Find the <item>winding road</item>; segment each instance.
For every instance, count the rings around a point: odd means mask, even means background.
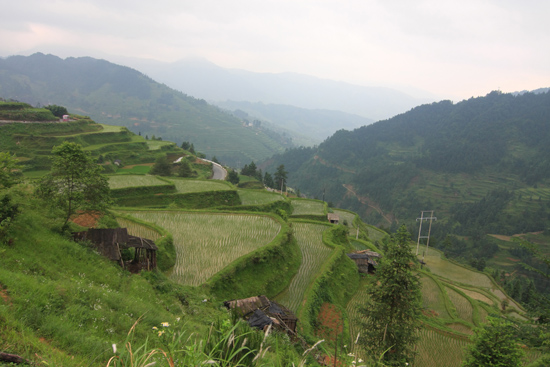
[[[220,180],[225,180],[225,179],[227,175],[227,171],[219,164],[209,160],[203,159],[201,160],[211,163],[213,172],[211,179]]]

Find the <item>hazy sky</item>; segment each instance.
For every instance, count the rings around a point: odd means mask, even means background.
[[[506,92],[550,86],[550,1],[540,0],[357,0],[192,0],[3,0],[0,15],[0,57],[39,51],[60,56],[91,56],[109,59],[108,55],[113,55],[171,61],[193,56],[203,57],[223,67],[236,68],[259,72],[296,72],[363,85],[412,87],[428,91],[440,97],[459,99],[482,95],[499,88]]]

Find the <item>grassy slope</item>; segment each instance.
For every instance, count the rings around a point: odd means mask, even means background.
[[[181,289],[158,293],[166,287],[155,287],[155,282],[149,283],[139,277],[128,277],[116,267],[87,250],[48,231],[47,226],[37,226],[37,222],[44,221],[31,211],[21,219],[15,248],[0,248],[2,255],[6,255],[6,266],[0,269],[0,284],[5,300],[0,305],[0,317],[8,322],[0,332],[6,341],[3,347],[27,356],[36,352],[52,361],[63,361],[68,358],[63,351],[74,354],[76,359],[103,358],[111,340],[120,340],[138,314],[154,308],[157,301],[165,305],[166,312],[155,313],[155,318],[143,320],[142,336],[150,326],[173,317],[186,308],[179,300]],[[420,360],[428,366],[442,362],[435,357],[440,351],[440,345],[446,345],[452,355],[461,356],[460,348],[474,325],[479,325],[490,311],[494,312],[505,295],[486,275],[471,271],[443,259],[438,251],[430,250],[426,258],[430,272],[423,275],[425,307],[435,312],[429,312],[428,327],[422,332]],[[325,208],[321,201],[292,200],[295,211],[304,215],[324,216]],[[276,201],[280,196],[239,189],[239,195],[252,203]],[[97,130],[89,124],[74,125],[73,136],[81,139],[79,129],[86,135],[117,132],[117,128],[103,127]],[[381,241],[385,233],[356,221],[354,225],[374,241]],[[74,338],[84,337],[77,331],[83,327],[95,329],[86,335],[86,348],[71,347]],[[360,290],[348,305],[348,311],[353,321],[356,316],[353,305],[360,303],[364,294]],[[188,190],[193,180],[173,180],[181,191]],[[118,313],[124,307],[125,317],[115,319],[110,315],[103,316],[100,312]],[[352,213],[336,210],[348,220],[348,226],[352,225]],[[351,322],[351,339],[355,338],[357,323]],[[300,244],[299,226],[316,226],[312,224],[295,223]],[[199,306],[198,314],[209,313],[208,307]],[[56,137],[59,126],[54,126],[48,134]],[[200,317],[192,320],[199,328],[204,319]],[[521,314],[523,310],[510,299],[510,304]],[[31,298],[38,300],[30,307],[24,303]],[[189,291],[188,296],[193,304],[195,291]],[[45,338],[50,344],[43,345],[39,337]],[[58,313],[72,319],[69,323]],[[217,183],[220,189],[227,187],[222,183]],[[101,141],[94,137],[86,141]],[[112,336],[109,340],[103,339],[107,334]],[[200,229],[191,231],[200,235]]]
[[[150,138],[154,135],[177,142],[188,141],[193,142],[196,149],[211,156],[215,155],[224,162],[236,165],[238,159],[242,162],[267,158],[275,153],[282,152],[284,148],[281,141],[263,129],[245,128],[240,120],[201,100],[191,97],[160,84],[132,69],[89,58],[71,58],[63,60],[51,55],[40,55],[36,54],[28,57],[19,56],[0,61],[0,97],[10,98],[13,94],[30,103],[35,104],[40,101],[53,100],[69,109],[69,111],[89,115],[95,120],[102,123],[125,126]]]
[[[136,329],[136,338],[142,340],[150,331],[152,326],[157,326],[162,322],[173,322],[183,314],[196,315],[188,318],[190,330],[206,330],[208,323],[220,313],[208,305],[197,307],[204,296],[195,291],[172,285],[167,287],[162,277],[147,282],[145,276],[131,275],[86,247],[68,240],[48,228],[56,223],[31,208],[36,204],[24,198],[21,214],[14,228],[15,243],[11,246],[0,245],[3,260],[0,270],[0,287],[3,297],[0,301],[0,350],[18,354],[38,362],[43,361],[51,365],[75,366],[79,365],[104,366],[112,353],[111,343],[122,345],[128,332],[137,319],[142,318]]]

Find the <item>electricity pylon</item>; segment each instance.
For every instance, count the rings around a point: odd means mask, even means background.
[[[416,219],[416,221],[420,221],[419,231],[418,236],[417,245],[416,256],[418,256],[420,239],[427,239],[426,248],[426,252],[428,251],[429,245],[429,241],[431,230],[432,221],[437,220],[437,218],[433,216],[434,211],[432,210],[428,210],[426,211],[421,211],[421,217]],[[429,220],[428,236],[422,236],[422,222],[424,221],[428,221]],[[424,217],[425,213],[429,213],[429,216],[425,216]],[[423,255],[422,261],[424,260],[424,256]]]

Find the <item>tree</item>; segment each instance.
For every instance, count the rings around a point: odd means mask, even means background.
[[[157,158],[157,159],[150,172],[152,174],[162,176],[171,176],[172,174],[172,166],[168,160],[166,155],[162,155]]]
[[[189,150],[191,145],[190,144],[189,142],[185,141],[183,141],[181,145],[181,148],[185,150]]]
[[[272,177],[270,173],[266,172],[264,176],[263,181],[264,185],[270,188],[274,188],[274,182]]]
[[[193,172],[192,171],[191,167],[188,161],[184,159],[184,160],[181,161],[178,170],[178,176],[183,177],[191,177]]]
[[[254,162],[253,160],[250,164],[251,165],[245,165],[241,171],[241,174],[244,175],[252,177],[255,177],[257,173],[257,167]]]
[[[227,179],[229,182],[235,185],[237,185],[240,181],[239,175],[238,174],[235,170],[231,170],[228,174]]]
[[[364,332],[361,341],[368,354],[374,358],[382,357],[384,364],[390,366],[402,366],[414,360],[414,345],[418,338],[417,332],[420,327],[421,305],[421,289],[419,279],[412,271],[411,265],[414,259],[409,246],[410,236],[405,226],[401,226],[388,244],[387,249],[376,271],[376,277],[371,277],[368,287],[368,302],[359,310],[367,317],[363,325]]]
[[[65,213],[64,227],[66,227],[69,220],[78,210],[94,210],[103,211],[110,205],[111,201],[108,181],[101,173],[102,169],[87,152],[83,151],[82,146],[71,142],[66,142],[52,148],[52,165],[51,172],[40,181],[38,189],[38,194],[45,199],[50,201],[53,205],[60,207]]]
[[[54,116],[61,118],[64,116],[62,115],[67,115],[68,113],[67,109],[65,107],[56,105],[49,105],[45,107],[45,108],[51,111]]]
[[[8,188],[19,182],[19,178],[21,173],[17,158],[13,155],[7,152],[0,152],[0,189],[4,188]]]
[[[12,223],[15,218],[19,213],[19,205],[12,203],[10,196],[4,195],[0,200],[0,244],[7,241],[9,243],[8,237],[10,233],[10,228]]]
[[[287,176],[288,172],[284,170],[286,169],[282,163],[277,169],[277,170],[274,175],[274,182],[276,185],[276,189],[278,189],[284,191],[286,190],[286,186]]]
[[[472,343],[466,348],[466,356],[462,366],[465,367],[482,367],[486,366],[501,367],[518,367],[522,365],[523,352],[515,340],[513,324],[501,318],[497,318],[489,316],[487,319],[487,324],[475,329],[475,333],[471,338]]]

